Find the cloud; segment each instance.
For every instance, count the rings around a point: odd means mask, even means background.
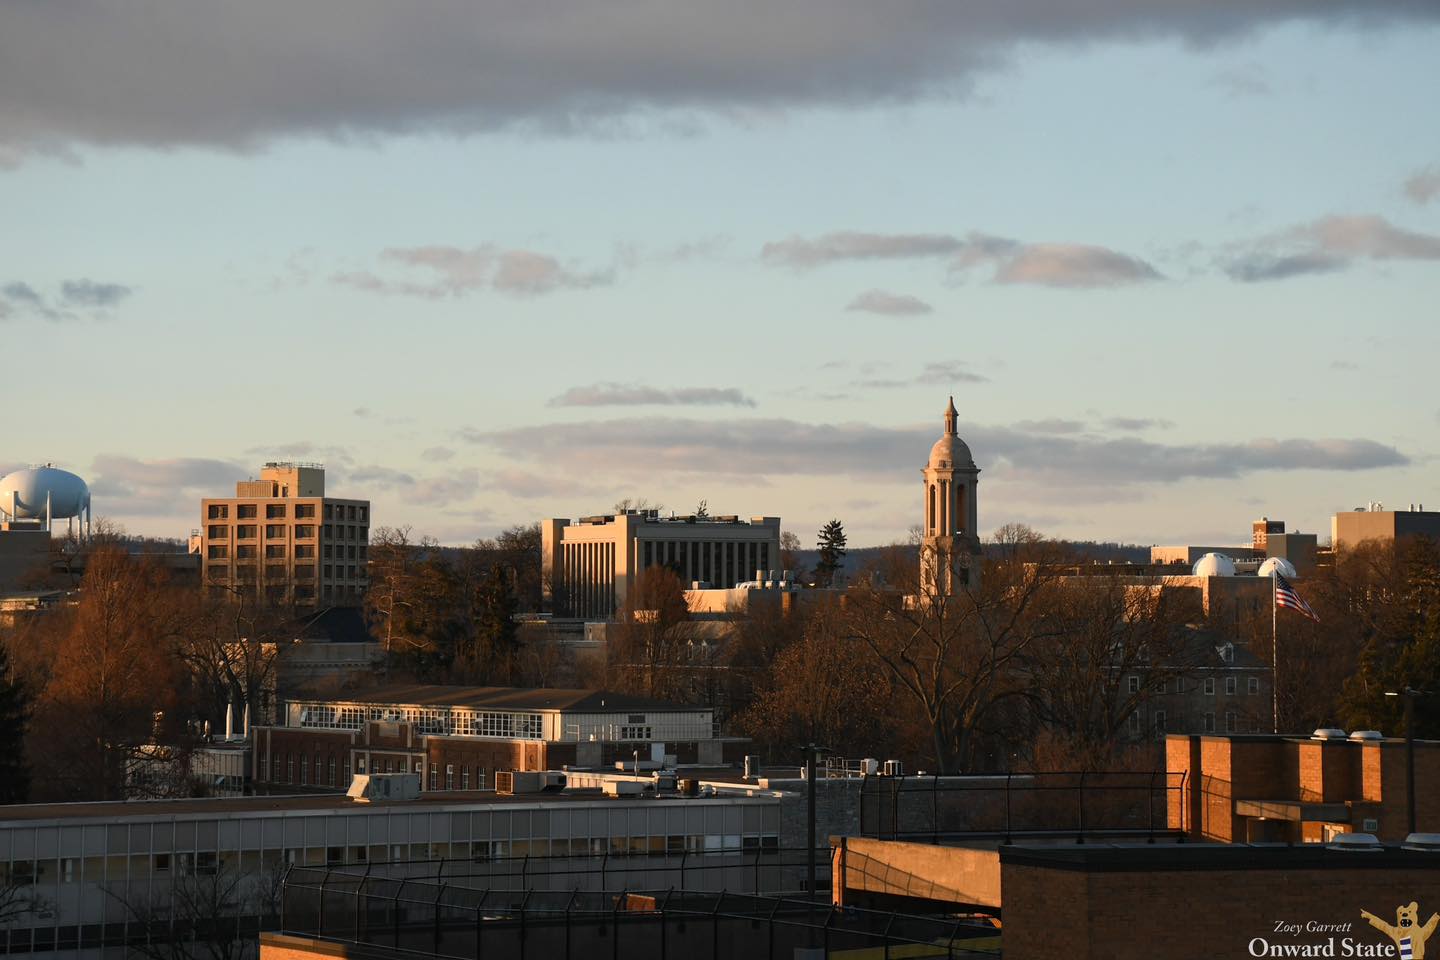
[[[408,472],[381,465],[365,465],[353,468],[348,472],[347,481],[358,489],[376,489],[392,491],[401,495],[407,503],[425,506],[443,506],[471,499],[480,488],[479,472],[473,468],[464,468],[429,477],[418,477]]]
[[[578,0],[534,4],[427,0],[402,8],[376,0],[318,0],[299,6],[279,0],[257,0],[216,10],[184,0],[155,0],[146,4],[87,5],[83,17],[65,3],[8,3],[0,47],[0,111],[6,118],[3,156],[74,141],[166,147],[199,144],[248,149],[287,136],[364,140],[375,135],[434,132],[459,133],[515,128],[582,133],[656,115],[666,124],[695,113],[740,116],[787,107],[885,104],[966,93],[979,75],[1005,65],[1013,51],[1026,44],[1169,39],[1209,44],[1287,21],[1380,23],[1434,20],[1436,5],[1408,0],[1272,0],[1262,3],[1118,0],[1080,4],[1046,0],[911,4],[902,16],[872,0],[794,0],[782,9],[752,0],[729,3],[682,0],[660,7],[643,0],[620,0],[603,8]]]
[[[846,311],[858,311],[886,315],[904,316],[931,313],[933,308],[927,303],[913,296],[901,294],[894,294],[881,290],[875,289],[859,294],[846,307]]]
[[[1077,244],[1044,243],[1022,246],[1011,255],[998,261],[994,280],[1004,284],[1025,284],[1073,288],[1110,287],[1161,279],[1161,275],[1145,261],[1102,247]]]
[[[410,280],[390,280],[370,271],[340,272],[331,277],[333,282],[367,292],[404,295],[430,299],[457,297],[487,289],[514,296],[529,297],[567,289],[583,289],[611,283],[614,272],[585,272],[567,267],[553,256],[528,250],[500,248],[492,245],[483,245],[468,250],[449,246],[433,246],[387,249],[380,254],[383,260],[427,273],[433,278],[425,282]]]
[[[358,418],[365,419],[372,419],[375,415],[374,413],[369,407],[361,406],[356,408],[352,411],[352,415]]]
[[[963,238],[952,234],[886,234],[847,232],[826,234],[811,240],[796,236],[783,241],[767,243],[762,247],[761,260],[771,265],[804,269],[844,260],[907,259],[950,257],[951,271],[963,271],[981,264],[993,267],[993,281],[1004,284],[1026,284],[1070,288],[1109,287],[1162,279],[1158,271],[1145,261],[1100,246],[1070,243],[1027,243],[974,230]],[[891,296],[874,290],[851,304],[850,309],[865,309],[855,305],[866,296]]]
[[[1359,370],[1359,365],[1353,362],[1345,360],[1334,360],[1328,365],[1331,370],[1346,372]]]
[[[939,423],[900,428],[861,423],[806,423],[782,418],[699,421],[681,418],[652,417],[563,423],[498,431],[465,430],[467,441],[490,447],[512,460],[541,463],[566,462],[569,469],[587,474],[645,475],[726,472],[763,477],[774,475],[877,477],[898,482],[908,479],[938,434]],[[1226,444],[1160,444],[1136,438],[1104,438],[1042,434],[1018,428],[971,425],[961,431],[983,468],[1012,479],[1069,487],[1079,484],[1116,488],[1193,479],[1230,479],[1261,471],[1317,470],[1354,471],[1407,465],[1411,459],[1396,449],[1368,439],[1262,439]]]
[[[28,283],[16,281],[0,285],[0,319],[29,316],[54,322],[101,318],[109,308],[116,306],[133,292],[131,287],[115,283],[103,283],[82,278],[62,281],[58,293],[53,296],[46,296]]]
[[[488,473],[483,483],[486,488],[501,491],[519,499],[532,499],[582,496],[592,494],[592,489],[572,479],[566,472],[540,473],[514,468],[506,468]]]
[[[1262,251],[1256,251],[1242,255],[1226,264],[1224,269],[1231,279],[1246,283],[1285,279],[1297,276],[1331,273],[1345,269],[1350,264],[1348,259],[1321,252],[1309,252],[1282,256],[1278,256]]]
[[[1212,79],[1213,84],[1221,89],[1232,99],[1268,95],[1271,91],[1271,86],[1265,70],[1260,64],[1252,62],[1227,68],[1217,73]]]
[[[1417,172],[1405,181],[1404,188],[1405,194],[1417,204],[1426,204],[1440,192],[1440,164]]]
[[[1169,428],[1174,426],[1174,422],[1169,420],[1157,418],[1125,417],[1121,416],[1108,418],[1103,421],[1104,425],[1112,429],[1130,432],[1138,432],[1154,428]]]
[[[202,458],[176,458],[148,460],[117,454],[100,454],[93,459],[89,484],[96,515],[127,516],[182,516],[199,517],[199,500],[204,497],[223,497],[231,495],[236,481],[252,475],[244,465],[233,461]]]
[[[451,460],[455,455],[455,450],[444,446],[434,446],[428,448],[421,452],[421,459],[431,462],[443,462]]]
[[[925,384],[981,383],[988,382],[988,377],[969,371],[964,363],[954,361],[927,363],[917,377],[915,382]]]
[[[114,307],[133,293],[130,287],[116,283],[102,283],[83,278],[78,280],[62,282],[62,297],[68,303],[79,307],[102,308]]]
[[[1038,420],[1026,420],[1018,421],[1013,425],[1016,430],[1028,433],[1051,434],[1071,434],[1083,432],[1086,426],[1085,422],[1081,421],[1057,418],[1049,418]]]
[[[1335,215],[1261,239],[1221,265],[1232,279],[1245,283],[1284,279],[1310,274],[1327,273],[1345,269],[1360,260],[1440,260],[1440,236],[1398,228],[1379,215]]]
[[[756,402],[737,388],[658,388],[632,384],[606,382],[571,388],[549,401],[549,406],[629,406],[652,405],[679,406],[704,406],[721,405],[754,407]]]
[[[794,236],[782,241],[768,242],[762,247],[761,258],[766,264],[802,269],[844,260],[910,259],[943,256],[963,249],[964,243],[956,237],[943,234],[885,234],[854,232],[835,232],[811,239]]]

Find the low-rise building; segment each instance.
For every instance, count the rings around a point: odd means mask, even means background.
[[[585,690],[399,685],[333,698],[289,701],[280,725],[253,727],[253,778],[257,789],[345,789],[354,773],[418,772],[424,792],[493,789],[495,772],[559,769],[565,766],[598,767],[640,759],[648,766],[673,758],[673,764],[714,766],[740,762],[750,741],[719,736],[712,708],[671,703],[605,691]]]

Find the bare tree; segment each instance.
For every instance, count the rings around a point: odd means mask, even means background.
[[[1057,625],[1048,621],[1040,601],[1053,580],[1053,559],[1044,541],[1035,539],[986,563],[978,588],[961,576],[968,558],[938,558],[954,565],[953,583],[963,584],[955,594],[916,591],[907,597],[863,583],[848,594],[849,631],[868,647],[890,678],[897,692],[915,708],[929,733],[938,773],[970,768],[977,753],[975,740],[986,717],[1002,703],[1023,693],[1023,664],[1030,647],[1057,633]]]
[[[654,697],[675,696],[686,685],[679,673],[685,657],[686,629],[690,614],[678,575],[666,567],[657,565],[644,569],[628,592],[607,656],[607,672],[613,685],[618,689]]]
[[[249,950],[242,919],[260,912],[254,902],[257,880],[245,877],[233,866],[197,862],[207,854],[201,853],[169,886],[149,895],[122,893],[107,889],[106,893],[123,906],[129,923],[143,929],[146,936],[132,938],[129,947],[133,953],[156,960],[240,960]]]

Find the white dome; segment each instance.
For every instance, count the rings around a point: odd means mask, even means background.
[[[1269,578],[1274,572],[1285,578],[1297,578],[1298,575],[1295,568],[1291,562],[1284,558],[1278,557],[1269,557],[1258,567],[1257,576]]]
[[[1196,562],[1193,568],[1193,575],[1199,577],[1228,576],[1235,576],[1236,568],[1233,559],[1226,555],[1212,552],[1204,555]]]
[[[49,500],[49,513],[52,518],[64,519],[78,516],[90,506],[90,494],[86,483],[75,474],[49,466],[41,466],[15,471],[0,479],[0,514],[9,518],[13,507],[14,515],[11,519],[45,519],[47,496]]]

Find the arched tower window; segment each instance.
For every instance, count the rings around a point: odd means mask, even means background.
[[[956,489],[956,508],[953,529],[955,533],[965,533],[965,526],[968,521],[967,502],[967,485],[961,482]]]
[[[928,508],[928,525],[929,531],[933,534],[936,528],[936,491],[935,487],[932,483],[929,487]]]

